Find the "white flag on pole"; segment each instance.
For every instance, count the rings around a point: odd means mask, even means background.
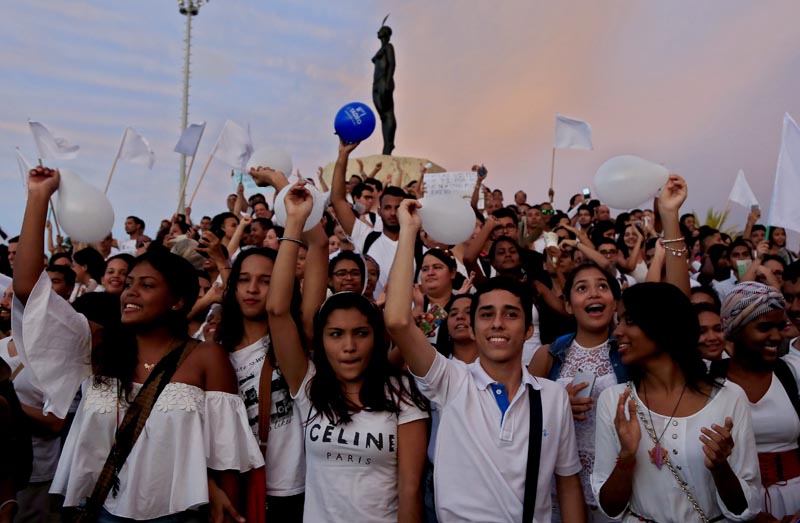
[[[248,127],[248,130],[227,119],[220,134],[213,152],[212,156],[237,169],[243,170],[254,149]]]
[[[135,130],[131,127],[127,127],[125,131],[120,149],[118,159],[126,161],[145,165],[151,170],[155,159],[154,153],[148,141]]]
[[[589,123],[581,120],[575,119],[556,113],[555,123],[554,144],[554,149],[574,149],[593,150],[591,134],[591,127]]]
[[[198,147],[206,125],[205,121],[200,124],[191,124],[183,131],[179,140],[174,149],[175,152],[188,156],[195,156]]]
[[[759,205],[757,199],[747,181],[743,170],[739,170],[730,194],[728,200],[747,208]]]
[[[17,162],[22,180],[23,186],[27,191],[27,181],[30,171],[34,167],[30,163],[22,154],[18,146],[16,149]]]
[[[800,128],[787,112],[784,116],[782,136],[782,142],[779,154],[773,191],[769,212],[768,225],[773,226],[778,226],[800,232],[800,205],[797,205],[797,196],[800,192]]]
[[[63,138],[54,136],[46,126],[39,122],[29,121],[28,123],[41,158],[48,160],[57,160],[72,159],[76,158],[79,149],[79,145],[72,145]]]

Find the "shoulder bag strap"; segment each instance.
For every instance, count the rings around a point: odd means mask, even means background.
[[[116,493],[119,487],[118,474],[124,464],[143,429],[155,403],[163,390],[190,353],[198,344],[198,340],[190,339],[162,358],[150,374],[137,395],[136,399],[130,405],[118,428],[114,443],[96,483],[91,496],[87,501],[85,508],[78,517],[78,521],[90,522],[96,520],[105,501],[112,490]]]
[[[523,523],[532,523],[534,519],[538,482],[542,437],[542,429],[543,425],[541,391],[533,388],[529,383],[527,386],[528,390],[530,411],[530,426],[528,446],[528,452],[523,505]]]
[[[800,417],[800,398],[796,380],[794,375],[786,362],[781,359],[777,359],[773,371],[774,373],[785,390],[794,408],[799,419]]]

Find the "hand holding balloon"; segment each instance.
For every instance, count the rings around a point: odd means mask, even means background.
[[[40,194],[48,198],[58,189],[60,181],[60,174],[58,170],[40,166],[30,170],[28,182],[28,191],[32,194]]]
[[[321,193],[313,186],[300,182],[302,191],[308,193],[313,199],[313,206],[305,222],[303,232],[309,231],[321,221],[325,208],[325,199]],[[287,214],[286,199],[288,193],[298,187],[298,184],[292,185],[287,184],[277,195],[275,199],[273,220],[278,226],[286,227]],[[295,198],[295,194],[290,198]]]
[[[469,202],[456,195],[436,195],[424,198],[420,200],[421,207],[419,211],[423,226],[428,235],[436,241],[449,245],[455,245],[463,242],[470,238],[475,228],[475,216]]]

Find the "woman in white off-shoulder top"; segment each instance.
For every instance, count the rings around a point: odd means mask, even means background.
[[[40,167],[31,171],[28,183],[28,200],[18,251],[14,282],[15,298],[12,317],[16,344],[24,364],[45,395],[44,412],[64,417],[78,388],[83,387],[83,398],[63,450],[51,491],[65,496],[64,507],[80,507],[90,497],[130,404],[161,358],[188,341],[186,316],[198,294],[197,279],[188,261],[164,251],[148,253],[136,260],[121,297],[122,316],[120,329],[105,327],[88,320],[52,291],[41,263],[42,241],[49,196],[59,187],[59,172]],[[117,488],[105,498],[98,522],[116,522],[128,518],[141,521],[188,522],[197,515],[192,510],[209,503],[209,499],[221,488],[234,503],[239,500],[237,473],[263,466],[263,459],[249,428],[243,403],[238,395],[235,374],[223,349],[214,343],[199,343],[178,367],[156,401],[140,435],[117,475]]]

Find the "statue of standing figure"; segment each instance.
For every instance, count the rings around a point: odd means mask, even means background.
[[[389,42],[392,32],[391,28],[385,25],[387,15],[377,34],[382,46],[371,60],[375,64],[373,87],[373,101],[381,121],[384,144],[382,154],[390,155],[395,147],[394,143],[397,124],[394,113],[393,93],[394,89],[395,55],[393,45]]]

